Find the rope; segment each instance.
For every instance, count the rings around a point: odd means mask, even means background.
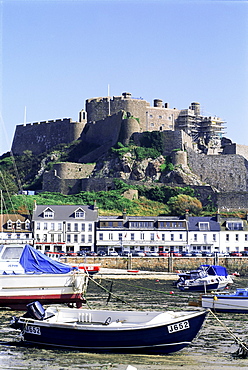
[[[93,282],[99,287],[109,294],[108,300],[109,302],[109,297],[112,296],[123,303],[124,303],[136,309],[139,307],[133,305],[129,302],[126,301],[119,297],[115,294],[111,292],[111,291],[104,287],[100,284],[95,281],[92,277],[89,277],[89,279]]]
[[[231,330],[227,328],[227,326],[223,323],[221,321],[216,315],[213,311],[209,310],[209,311],[212,315],[218,322],[231,336],[235,341],[241,348],[241,351],[238,350],[236,354],[236,355],[240,355],[245,358],[248,356],[248,348],[247,344],[242,341],[238,336],[231,332]]]

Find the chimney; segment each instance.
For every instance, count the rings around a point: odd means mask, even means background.
[[[123,220],[126,220],[127,216],[126,209],[124,209],[123,212]]]
[[[220,215],[219,210],[218,208],[216,215],[216,220],[219,224],[220,222]]]
[[[189,209],[186,209],[185,212],[185,218],[188,222],[189,218]]]
[[[93,211],[98,211],[97,203],[95,199],[94,201],[93,207]]]

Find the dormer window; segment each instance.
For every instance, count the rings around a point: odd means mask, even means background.
[[[30,222],[31,221],[27,220],[25,222],[25,228],[26,230],[30,230]]]
[[[13,221],[9,220],[7,222],[7,228],[8,230],[12,229],[12,222]]]
[[[226,224],[226,228],[229,230],[243,230],[243,222],[227,222]]]
[[[209,230],[209,223],[207,222],[199,222],[199,230]]]
[[[16,229],[19,230],[21,229],[21,222],[22,221],[18,220],[16,222]]]
[[[78,218],[84,219],[85,217],[85,211],[82,209],[80,208],[76,210],[75,213],[75,218],[79,219]]]
[[[54,211],[50,208],[46,208],[48,209],[44,210],[43,215],[44,218],[49,219],[53,219],[54,217]]]

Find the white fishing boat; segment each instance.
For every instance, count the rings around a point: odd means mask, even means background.
[[[116,311],[80,309],[51,306],[45,310],[39,302],[34,302],[28,306],[28,312],[21,317],[13,317],[10,324],[12,328],[21,330],[21,339],[27,344],[51,347],[67,348],[86,351],[127,353],[164,354],[175,352],[180,350],[190,344],[197,335],[201,328],[207,314],[208,310],[176,312],[170,311],[161,312],[129,311]]]
[[[198,269],[183,273],[178,274],[179,279],[176,283],[177,288],[183,291],[192,291],[205,292],[215,290],[220,290],[226,288],[228,285],[234,283],[231,277],[228,273],[226,268],[222,266],[216,265],[201,265]]]
[[[244,313],[248,313],[248,288],[239,288],[234,292],[225,292],[227,293],[220,292],[213,294],[202,295],[202,307],[210,309],[217,312],[223,312]]]
[[[9,307],[15,309],[26,309],[26,305],[35,300],[40,300],[43,304],[62,303],[75,303],[79,308],[85,300],[84,297],[88,281],[88,275],[60,262],[51,259],[29,245],[0,245],[0,307]]]

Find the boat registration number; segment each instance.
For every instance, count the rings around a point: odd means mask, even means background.
[[[40,328],[40,327],[29,325],[27,325],[24,330],[27,333],[38,335],[41,335]]]
[[[168,329],[169,333],[171,333],[187,329],[190,327],[189,322],[190,321],[186,320],[185,321],[177,323],[172,325],[168,325]]]

